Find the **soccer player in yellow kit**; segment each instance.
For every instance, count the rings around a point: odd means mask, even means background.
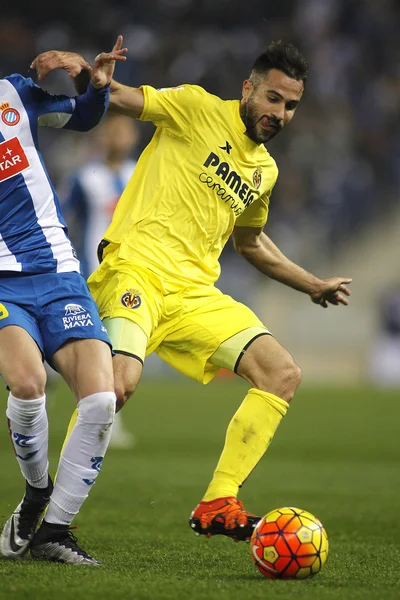
[[[192,84],[157,90],[149,86],[134,88],[113,82],[110,105],[114,111],[156,124],[156,132],[140,158],[134,173],[120,200],[100,248],[101,264],[89,279],[89,285],[115,350],[114,369],[116,392],[120,407],[131,396],[140,378],[145,356],[154,351],[175,369],[202,383],[208,383],[222,367],[235,372],[249,383],[250,389],[228,426],[224,447],[212,479],[201,501],[191,514],[190,525],[196,533],[208,535],[223,534],[238,540],[248,540],[259,518],[247,512],[237,498],[238,490],[266,451],[300,381],[300,370],[293,359],[249,308],[219,291],[214,285],[220,273],[218,258],[231,234],[237,252],[264,274],[309,295],[312,301],[324,307],[348,303],[350,279],[339,277],[321,280],[287,259],[262,230],[267,220],[271,193],[279,172],[265,145],[291,120],[302,97],[307,76],[307,61],[292,44],[271,43],[256,61],[248,79],[243,83],[241,100],[225,101]],[[43,59],[44,69],[55,68],[52,61]]]

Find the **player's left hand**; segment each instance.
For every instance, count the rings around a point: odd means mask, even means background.
[[[99,88],[103,87],[111,83],[116,61],[125,61],[126,59],[127,48],[122,48],[123,36],[119,35],[115,44],[111,52],[107,53],[101,53],[97,55],[92,69],[92,73],[91,82],[94,87]]]
[[[353,280],[350,278],[334,277],[322,281],[318,290],[310,294],[312,302],[318,304],[324,308],[327,308],[329,304],[337,305],[341,304],[346,305],[350,304],[348,298],[352,293],[346,284],[350,284]]]

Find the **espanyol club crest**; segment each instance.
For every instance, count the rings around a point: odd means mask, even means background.
[[[255,188],[255,189],[259,189],[262,179],[262,169],[261,167],[257,167],[253,174],[253,184]]]
[[[141,299],[140,295],[137,291],[129,290],[122,295],[121,300],[122,305],[127,308],[132,309],[132,310],[138,308],[141,304]]]
[[[0,105],[1,115],[2,122],[10,126],[14,126],[18,124],[20,120],[20,113],[14,108],[10,107],[9,103],[4,103]]]

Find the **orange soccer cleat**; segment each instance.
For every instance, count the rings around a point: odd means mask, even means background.
[[[218,498],[209,502],[201,501],[191,514],[189,521],[190,526],[197,535],[205,535],[210,538],[213,535],[224,535],[238,541],[249,541],[255,527],[261,518],[245,511],[241,502],[234,497],[228,497],[224,498]]]

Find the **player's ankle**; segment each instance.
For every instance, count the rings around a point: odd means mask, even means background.
[[[226,495],[218,495],[220,496],[213,495],[212,497],[206,496],[202,499],[200,503],[203,504],[211,504],[217,501],[225,500],[237,500],[237,498],[233,495],[228,495],[224,494]]]
[[[44,519],[42,522],[41,527],[42,530],[61,531],[67,530],[71,527],[70,526],[69,524],[62,524],[49,522]]]

